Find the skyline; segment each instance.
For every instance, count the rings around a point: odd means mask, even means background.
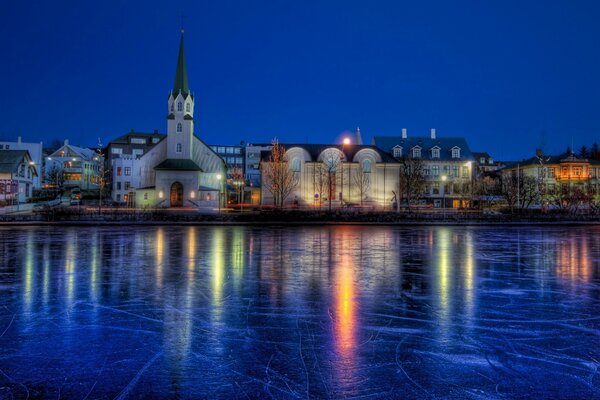
[[[575,149],[598,140],[600,97],[600,54],[597,40],[600,28],[593,23],[600,14],[600,5],[580,1],[576,7],[565,2],[552,2],[539,9],[534,2],[493,5],[472,4],[457,9],[438,1],[421,5],[378,2],[370,5],[332,2],[325,5],[311,2],[300,5],[277,2],[255,6],[234,2],[215,4],[179,3],[175,8],[155,1],[152,7],[139,7],[140,3],[91,5],[68,2],[32,4],[3,4],[0,16],[0,47],[8,62],[1,65],[2,86],[8,91],[0,103],[0,140],[21,137],[28,142],[70,139],[70,143],[94,147],[99,136],[105,144],[132,129],[143,132],[166,131],[166,97],[173,83],[178,46],[180,17],[183,12],[190,87],[196,97],[196,135],[209,144],[227,144],[268,142],[275,136],[283,143],[334,142],[360,126],[365,144],[375,135],[398,135],[406,127],[410,136],[429,136],[429,129],[435,127],[440,137],[465,136],[472,151],[487,151],[498,160],[530,158],[539,146],[549,153],[561,152],[573,143]]]

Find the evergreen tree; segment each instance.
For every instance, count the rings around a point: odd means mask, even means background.
[[[600,160],[600,149],[598,144],[596,143],[598,142],[594,142],[591,148],[591,158],[594,160]]]
[[[589,157],[589,153],[588,148],[584,145],[580,148],[579,152],[579,156],[582,158],[587,158]]]

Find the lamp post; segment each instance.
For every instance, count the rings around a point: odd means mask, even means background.
[[[341,167],[341,191],[340,202],[340,206],[342,206],[343,202],[344,185],[343,181],[344,175],[343,167],[345,156],[345,146],[350,144],[350,139],[346,137],[346,138],[343,139],[342,146]],[[349,186],[349,181],[348,184]]]
[[[446,191],[445,182],[447,181],[447,177],[446,175],[442,175],[441,179],[443,183],[442,187],[443,193],[443,198],[442,207],[444,211],[444,217],[445,215],[445,207],[446,209],[445,201],[445,197]]]
[[[216,177],[218,181],[218,194],[219,192],[218,199],[218,211],[220,214],[221,210],[221,178],[222,178],[221,174],[217,174]]]

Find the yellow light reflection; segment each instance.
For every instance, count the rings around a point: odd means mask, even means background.
[[[27,316],[31,311],[31,307],[33,296],[33,267],[34,250],[33,239],[33,231],[29,231],[27,237],[27,241],[25,249],[25,263],[24,286],[23,294],[24,298],[23,300],[24,312]]]
[[[225,250],[224,231],[223,229],[218,228],[214,231],[211,251],[212,257],[212,284],[213,306],[213,316],[219,320],[222,312],[222,306],[223,288],[225,275],[224,266],[224,254]]]
[[[473,321],[474,313],[474,273],[474,255],[473,232],[469,231],[466,233],[465,242],[464,282],[465,298],[465,316],[468,324]]]
[[[589,283],[592,278],[592,265],[590,262],[589,242],[576,236],[571,236],[566,240],[559,243],[557,248],[556,259],[557,277],[565,283],[569,283],[575,289],[579,289],[582,287],[581,283]]]
[[[238,226],[233,232],[231,251],[231,261],[233,269],[233,273],[234,283],[236,286],[240,284],[243,273],[244,267],[244,229]]]
[[[67,280],[66,288],[67,292],[66,294],[67,306],[71,306],[73,302],[74,295],[75,291],[75,270],[76,266],[75,257],[76,241],[77,237],[71,230],[67,237],[67,244],[65,262],[65,273]]]
[[[96,231],[92,236],[91,247],[91,263],[90,286],[90,294],[92,302],[98,302],[98,288],[99,284],[98,279],[98,248],[100,247],[98,241],[98,235]]]
[[[192,277],[191,272],[193,272],[195,268],[196,246],[196,227],[190,226],[187,233],[188,239],[187,247],[188,247],[187,251],[188,261],[188,278]]]
[[[156,233],[156,253],[155,257],[156,271],[155,270],[156,278],[156,286],[158,289],[162,288],[163,280],[163,273],[164,253],[165,239],[164,230],[162,227],[158,227]]]
[[[441,226],[438,231],[437,239],[437,247],[435,251],[438,256],[437,282],[438,286],[438,301],[439,325],[443,332],[447,331],[449,323],[448,319],[449,317],[449,264],[451,257],[451,233],[449,229]]]
[[[337,340],[336,345],[338,351],[343,358],[348,359],[353,359],[356,343],[356,309],[355,305],[356,297],[354,280],[355,268],[352,255],[350,249],[351,238],[347,237],[346,231],[344,231],[337,243],[340,247],[335,253],[340,255],[339,261],[336,265],[335,278],[336,276],[335,307],[336,311],[335,328]]]

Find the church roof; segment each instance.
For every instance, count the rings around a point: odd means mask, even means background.
[[[184,36],[182,31],[181,35],[179,52],[175,78],[173,89],[173,95],[176,96],[181,91],[182,95],[186,98],[189,93],[189,86],[188,81],[187,70],[185,61],[184,46]]]
[[[202,171],[202,169],[193,161],[189,159],[167,159],[154,167],[154,170],[167,170],[188,171]]]

